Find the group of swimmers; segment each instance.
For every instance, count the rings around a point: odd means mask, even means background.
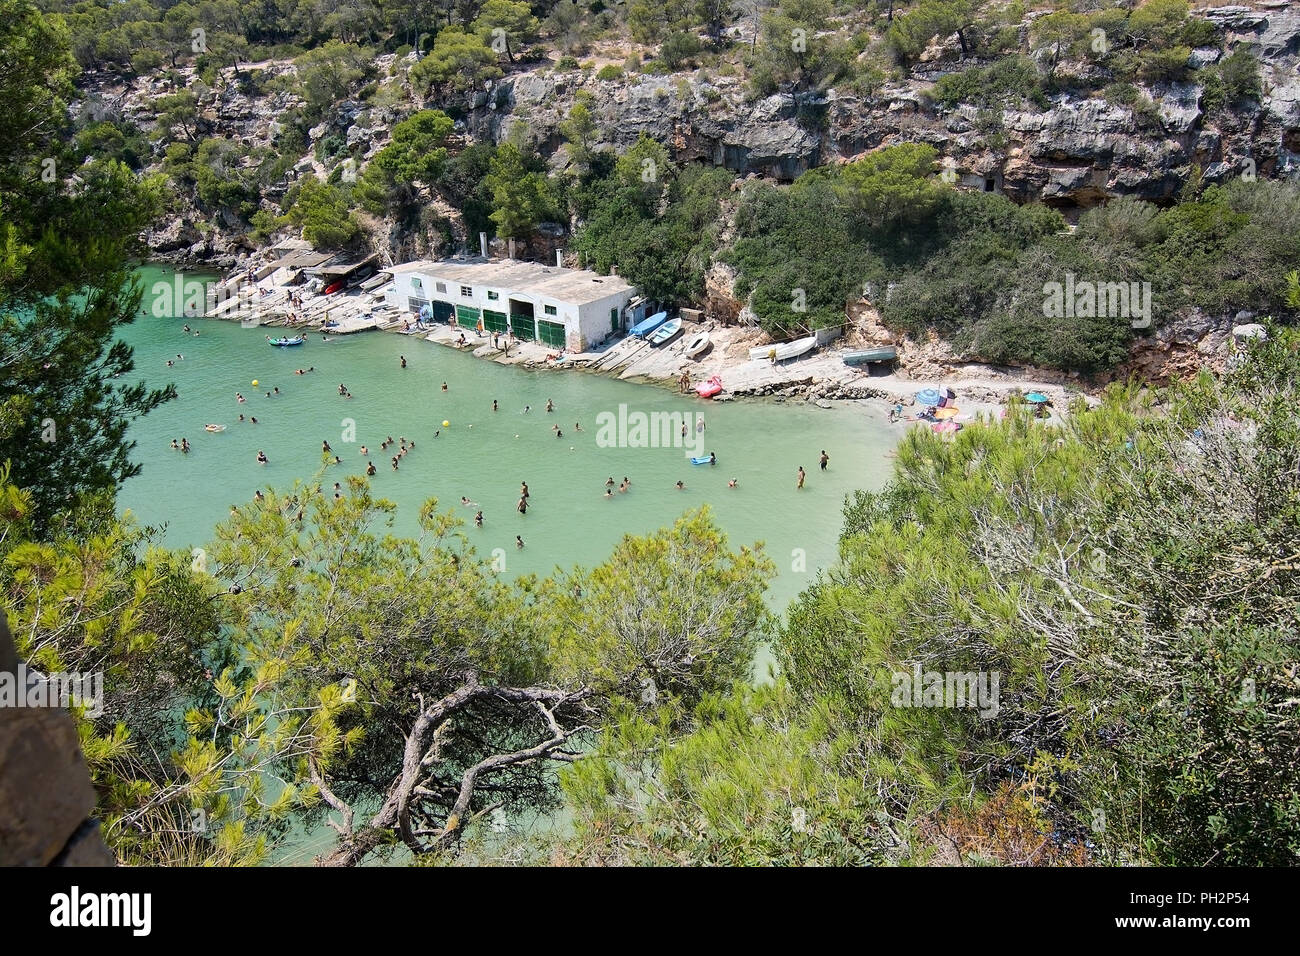
[[[171,448],[187,454],[190,450],[190,445],[185,437],[178,442],[175,438],[171,440]]]

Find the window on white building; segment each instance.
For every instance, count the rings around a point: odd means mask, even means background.
[[[544,305],[544,314],[551,316],[557,316],[557,307],[553,305]]]
[[[467,298],[472,298],[473,294],[472,286],[460,286],[460,296]]]

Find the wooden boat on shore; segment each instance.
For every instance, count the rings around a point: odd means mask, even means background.
[[[689,340],[685,347],[684,353],[686,357],[693,358],[701,354],[709,348],[710,344],[710,338],[707,331],[701,331]]]
[[[808,336],[808,337],[784,343],[777,343],[756,347],[749,350],[749,360],[771,359],[773,351],[777,362],[801,356],[816,346],[816,336]]]
[[[663,324],[649,335],[648,340],[652,346],[662,345],[670,341],[682,332],[682,319],[674,318]]]
[[[857,366],[870,363],[892,361],[897,359],[897,349],[891,345],[873,348],[847,351],[841,356],[844,364],[850,366]]]
[[[652,332],[668,321],[668,313],[665,311],[661,311],[643,320],[632,327],[629,331],[630,336],[636,337],[644,339]]]

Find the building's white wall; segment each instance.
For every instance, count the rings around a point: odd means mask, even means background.
[[[613,307],[622,311],[633,296],[633,290],[618,291],[596,301],[577,305],[550,296],[513,291],[507,288],[478,283],[471,284],[473,295],[465,298],[460,293],[461,281],[441,278],[434,271],[399,273],[395,278],[394,304],[400,309],[406,310],[410,298],[447,301],[455,305],[508,313],[510,298],[533,304],[535,319],[562,322],[566,330],[566,348],[580,350],[603,341],[610,334],[609,313]],[[545,308],[548,304],[556,309],[556,316],[547,315]],[[437,282],[444,282],[447,291],[443,294],[437,291]],[[498,292],[499,298],[495,300],[488,299],[488,291]],[[415,277],[421,279],[421,288],[417,289],[412,281]]]

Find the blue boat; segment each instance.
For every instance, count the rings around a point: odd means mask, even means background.
[[[691,460],[692,464],[697,465],[703,465],[712,463],[714,461],[712,454],[708,456],[700,456],[692,457]]]
[[[641,338],[645,338],[648,334],[652,332],[668,321],[668,314],[665,310],[654,314],[632,327],[629,334]]]
[[[275,347],[284,347],[297,346],[302,344],[306,341],[305,337],[271,339],[268,335],[267,340],[269,344]]]
[[[682,328],[682,322],[680,318],[675,318],[662,325],[648,336],[648,341],[653,345],[661,345],[669,341],[681,332]]]

